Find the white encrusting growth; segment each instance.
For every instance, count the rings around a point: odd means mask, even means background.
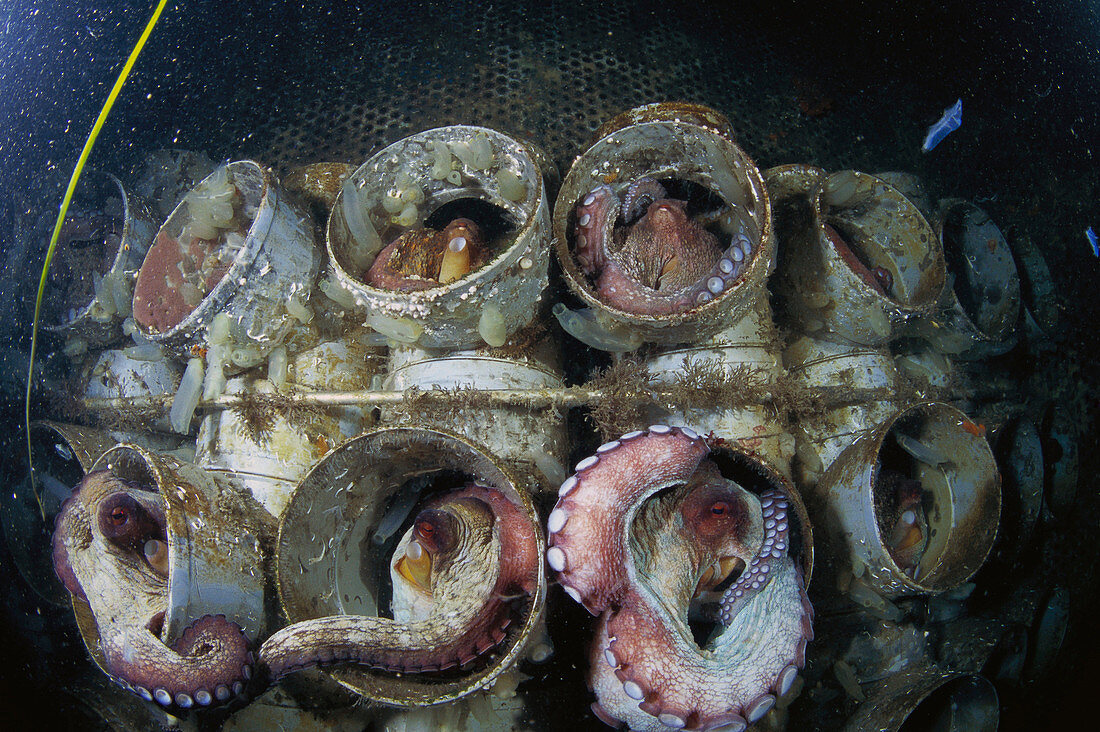
[[[187,434],[190,430],[190,424],[202,392],[204,367],[201,358],[191,358],[188,362],[178,390],[173,400],[169,416],[170,424],[173,430],[180,434]]]

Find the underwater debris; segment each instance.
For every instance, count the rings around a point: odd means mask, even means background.
[[[922,145],[922,152],[929,152],[949,134],[961,126],[962,118],[962,103],[960,98],[953,106],[945,110],[942,117],[935,123],[930,126]]]

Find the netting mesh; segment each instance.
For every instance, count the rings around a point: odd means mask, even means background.
[[[423,14],[387,18],[386,34],[362,30],[354,72],[341,76],[340,88],[320,95],[303,83],[287,103],[294,110],[241,133],[251,154],[281,170],[299,163],[334,160],[358,163],[383,146],[414,132],[443,124],[476,123],[537,142],[564,168],[582,150],[596,128],[614,114],[646,102],[683,100],[705,103],[730,116],[741,144],[766,162],[845,160],[859,149],[852,135],[831,134],[853,121],[833,113],[831,99],[779,60],[767,44],[750,36],[719,35],[715,18],[687,16],[674,25],[631,13],[626,6],[609,4],[583,8],[551,2],[555,7],[536,14],[514,7],[486,15],[475,30],[456,33],[452,24],[461,21],[441,10],[427,21]],[[346,48],[331,55],[310,54],[305,57],[320,67],[295,71],[299,76],[340,74],[331,66],[348,63]]]

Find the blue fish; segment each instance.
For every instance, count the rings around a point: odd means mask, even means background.
[[[1086,229],[1085,234],[1089,243],[1091,246],[1094,256],[1100,257],[1100,240],[1098,240],[1098,236],[1091,226]]]
[[[929,152],[949,134],[960,127],[962,120],[962,102],[960,98],[953,106],[945,110],[944,114],[937,122],[930,126],[922,146],[922,152]]]

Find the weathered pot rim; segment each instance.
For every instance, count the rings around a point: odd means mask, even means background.
[[[362,446],[381,440],[393,442],[387,447],[394,448],[402,441],[419,439],[458,446],[470,457],[478,458],[495,473],[491,479],[478,475],[486,484],[499,490],[526,512],[535,527],[538,557],[545,556],[545,540],[538,515],[529,493],[521,488],[522,484],[511,470],[484,448],[467,438],[444,429],[414,425],[402,425],[371,430],[342,444],[319,461],[302,480],[280,520],[275,571],[280,606],[290,622],[312,619],[297,607],[301,602],[289,598],[299,568],[286,566],[284,543],[302,511],[296,507],[307,501],[312,505],[312,496],[326,480],[326,471]],[[494,680],[517,660],[542,615],[546,589],[545,562],[539,561],[536,594],[529,599],[524,624],[505,641],[506,650],[475,671],[457,679],[418,679],[415,674],[397,674],[360,667],[326,670],[325,673],[349,690],[375,701],[396,706],[426,706],[453,701],[492,684]],[[400,687],[399,691],[380,688],[377,684],[364,685],[371,678],[388,687]],[[440,464],[437,469],[444,470],[447,466]]]

